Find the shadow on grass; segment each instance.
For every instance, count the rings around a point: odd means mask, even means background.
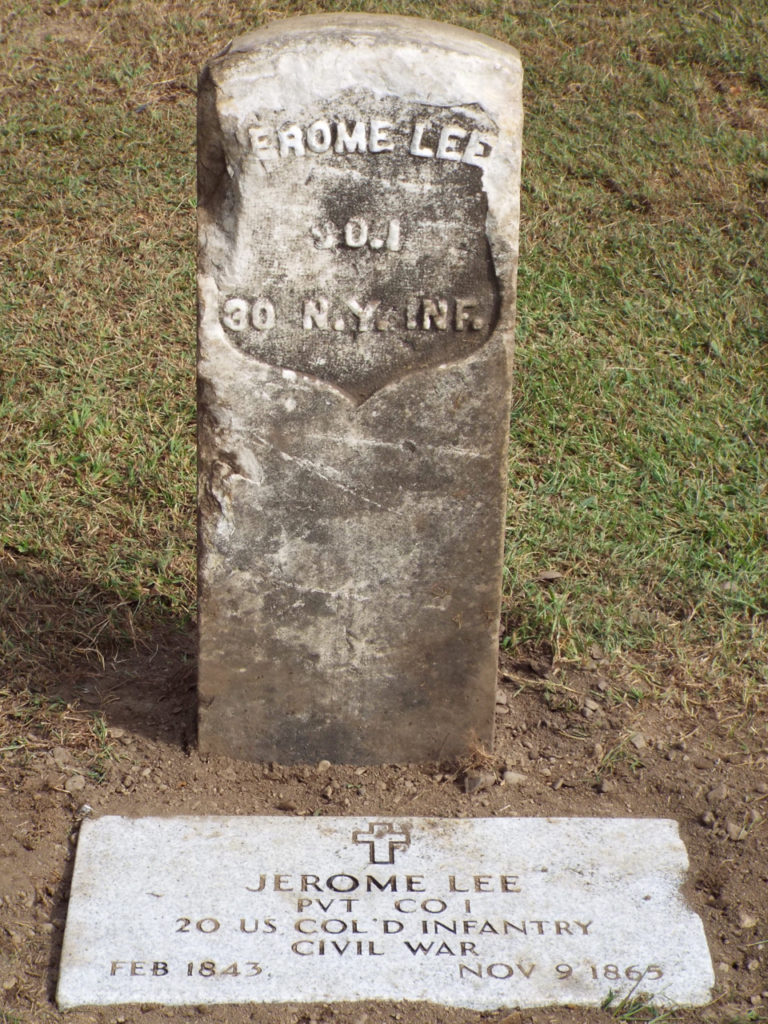
[[[195,626],[189,618],[171,608],[165,598],[150,596],[140,602],[123,602],[114,592],[103,590],[75,574],[59,572],[33,558],[6,551],[0,554],[0,654],[4,668],[1,687],[14,692],[29,691],[102,716],[108,728],[119,728],[186,748],[196,741],[196,697]]]

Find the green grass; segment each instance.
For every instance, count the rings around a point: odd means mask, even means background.
[[[651,1024],[651,1022],[673,1024],[677,1016],[674,1009],[666,1009],[653,1005],[652,998],[638,997],[626,997],[616,1003],[616,996],[612,994],[604,1002],[601,1008],[608,1011],[615,1020],[632,1024]]]
[[[0,389],[0,534],[5,545],[5,605],[0,644],[19,686],[39,681],[44,646],[63,658],[102,657],[160,622],[182,624],[194,613],[194,95],[196,71],[230,36],[281,15],[337,10],[388,11],[450,20],[508,41],[520,49],[526,73],[525,165],[504,617],[508,648],[549,646],[559,658],[580,659],[596,641],[611,655],[644,664],[657,687],[689,700],[734,700],[749,707],[765,706],[768,657],[766,270],[768,195],[768,18],[761,0],[703,5],[597,0],[585,6],[551,2],[341,3],[59,2],[45,5],[9,0],[1,13],[0,140],[4,171],[0,337],[3,354]],[[558,570],[563,578],[540,582],[544,570]]]
[[[579,658],[595,639],[611,653],[663,651],[681,679],[716,694],[737,687],[741,700],[765,699],[768,596],[766,341],[766,279],[762,258],[768,239],[764,182],[768,164],[768,63],[755,42],[768,36],[768,23],[756,6],[741,13],[682,13],[664,5],[626,5],[619,16],[598,3],[580,23],[554,5],[549,34],[551,60],[545,69],[528,65],[525,185],[520,284],[516,409],[513,416],[508,561],[508,629],[514,643],[549,641],[559,657]],[[545,568],[561,571],[564,578],[544,586],[536,579]]]
[[[7,767],[26,767],[40,752],[50,752],[58,748],[65,748],[72,756],[72,760],[63,764],[62,771],[76,771],[97,782],[102,781],[108,770],[109,763],[117,757],[108,738],[106,724],[102,715],[81,710],[75,704],[36,693],[15,693],[10,690],[0,689],[0,768],[0,778]]]

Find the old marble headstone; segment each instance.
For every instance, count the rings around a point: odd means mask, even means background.
[[[501,43],[445,25],[398,17],[337,15],[293,19],[241,37],[208,64],[199,89],[199,162],[200,746],[207,751],[253,760],[375,762],[439,759],[491,741],[497,654],[517,245],[521,135],[521,66],[516,52]]]
[[[370,999],[419,1000],[475,1009],[556,1004],[599,1005],[612,993],[618,1000],[642,995],[659,1004],[706,1004],[715,978],[701,921],[685,904],[680,890],[688,860],[675,822],[659,820],[565,819],[285,818],[209,817],[131,819],[107,817],[81,825],[56,998],[61,1008],[128,1003],[176,1004],[328,1002]]]

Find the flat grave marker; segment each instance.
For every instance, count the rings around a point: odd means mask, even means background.
[[[374,763],[440,760],[492,742],[502,570],[517,252],[522,115],[520,59],[511,47],[471,32],[419,19],[363,15],[295,18],[239,38],[207,65],[199,87],[199,677],[201,750],[257,761]]]
[[[659,1004],[706,1004],[714,978],[702,924],[680,896],[688,859],[675,822],[651,819],[490,819],[221,817],[133,819],[107,817],[81,825],[57,994],[60,1008],[127,1003],[195,1004],[419,1000],[473,1009],[559,1004],[598,1005],[608,996],[649,995]]]

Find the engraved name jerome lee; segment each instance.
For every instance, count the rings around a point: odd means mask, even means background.
[[[646,986],[665,977],[664,968],[657,963],[628,963],[623,955],[608,963],[600,956],[571,963],[553,958],[530,960],[531,946],[561,940],[588,944],[599,929],[591,918],[542,919],[518,915],[513,909],[520,901],[510,902],[502,913],[482,914],[472,904],[485,893],[514,898],[525,891],[517,873],[446,873],[430,880],[423,874],[374,870],[374,866],[392,865],[411,848],[411,826],[389,821],[375,821],[350,833],[350,849],[367,854],[369,869],[360,873],[338,872],[334,874],[277,872],[257,874],[243,890],[267,901],[268,911],[255,917],[252,910],[233,913],[231,917],[186,915],[176,918],[171,927],[181,942],[191,941],[186,957],[183,946],[174,957],[165,952],[151,959],[111,959],[109,975],[150,979],[173,977],[256,979],[272,969],[270,954],[279,948],[300,963],[316,957],[405,957],[407,963],[451,964],[455,978],[465,981],[525,983],[535,977],[563,981],[573,978],[599,983],[601,989],[622,983]],[[237,949],[241,959],[227,958],[227,936],[254,935],[249,960]],[[296,893],[295,899],[275,905],[274,894]],[[206,940],[206,955],[200,956],[200,937]],[[516,951],[525,936],[525,954]]]
[[[476,129],[467,128],[458,123],[436,126],[428,121],[415,121],[405,135],[398,138],[398,128],[393,122],[381,119],[355,120],[351,128],[345,119],[330,119],[320,118],[305,127],[297,123],[285,124],[279,128],[258,124],[249,127],[248,136],[251,152],[262,160],[333,152],[340,155],[394,152],[400,144],[409,154],[418,158],[448,160],[482,167],[494,148],[490,138]]]

